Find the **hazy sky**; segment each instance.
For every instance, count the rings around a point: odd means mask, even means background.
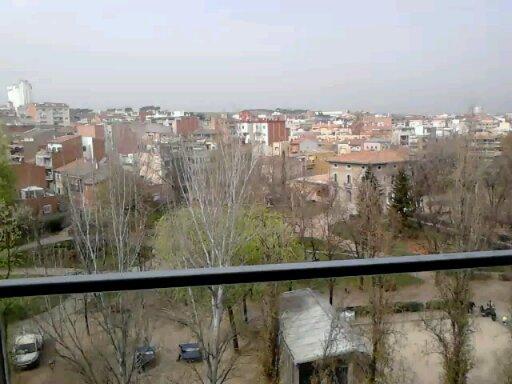
[[[249,107],[287,107],[325,109],[363,109],[381,112],[420,112],[465,111],[470,104],[480,103],[489,111],[512,111],[512,1],[444,0],[373,0],[292,0],[288,1],[264,0],[169,1],[164,0],[0,0],[0,85],[4,90],[0,95],[0,102],[6,101],[5,86],[23,77],[32,82],[36,101],[65,101],[74,107],[136,106],[154,104],[177,110],[234,110]]]

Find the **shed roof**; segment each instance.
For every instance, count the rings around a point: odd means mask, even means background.
[[[295,364],[300,364],[314,361],[326,356],[338,356],[357,351],[362,352],[366,351],[365,343],[361,337],[354,332],[349,324],[341,319],[333,321],[335,312],[328,302],[317,293],[308,288],[283,293],[280,298],[280,306],[282,335]],[[330,334],[336,334],[330,347],[326,349],[326,344]],[[335,322],[337,332],[331,333]]]

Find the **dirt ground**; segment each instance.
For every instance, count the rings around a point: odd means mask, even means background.
[[[509,331],[499,322],[494,322],[488,318],[476,317],[475,322],[476,331],[473,335],[475,366],[470,373],[468,384],[499,384],[499,359],[505,351],[510,351],[510,338]],[[426,332],[421,321],[407,321],[397,325],[398,329],[406,335],[402,345],[399,349],[399,355],[405,367],[409,367],[413,374],[411,383],[434,384],[440,383],[441,364],[439,355],[432,353],[434,346],[432,342],[431,335]]]
[[[167,384],[171,383],[184,384],[192,383],[193,371],[186,363],[176,361],[178,344],[194,340],[187,328],[177,326],[167,318],[161,309],[160,303],[155,302],[147,308],[148,315],[153,319],[153,344],[157,347],[158,359],[157,364],[141,376],[140,383]],[[393,322],[398,330],[404,335],[398,353],[406,366],[411,368],[414,378],[411,382],[429,384],[439,383],[440,365],[438,356],[432,353],[431,339],[417,315],[412,314],[394,315]],[[470,375],[470,384],[495,383],[499,364],[496,362],[510,344],[510,332],[499,321],[493,322],[489,319],[475,315],[475,331],[474,335],[475,355],[475,366]],[[56,356],[54,347],[48,342],[43,352],[43,359],[39,368],[29,371],[13,372],[13,384],[74,384],[78,382],[76,374],[62,361],[57,360],[53,371],[48,362]],[[254,325],[257,321],[257,303],[252,303],[249,311],[252,316],[251,322],[243,334],[247,336],[242,341],[242,354],[231,384],[256,384],[265,383],[260,374],[258,359],[258,350],[259,344]],[[512,296],[512,283],[493,279],[472,282],[473,299],[478,305],[486,303],[491,298],[496,305],[499,320],[509,309]],[[424,280],[424,284],[407,286],[393,293],[393,301],[426,301],[436,297],[432,273],[420,273],[416,275]],[[365,294],[354,287],[347,292],[342,289],[335,291],[335,305],[358,305],[367,303]]]

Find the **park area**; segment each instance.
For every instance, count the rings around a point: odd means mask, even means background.
[[[498,383],[498,374],[503,356],[510,353],[510,329],[500,321],[502,316],[509,313],[509,303],[512,282],[503,281],[503,271],[480,271],[471,282],[472,297],[477,306],[493,300],[498,315],[497,322],[482,316],[476,309],[471,319],[473,326],[472,340],[475,364],[469,375],[469,383]],[[152,340],[157,352],[157,361],[141,374],[135,373],[139,383],[191,383],[205,362],[186,363],[178,360],[178,344],[194,340],[194,335],[185,327],[172,320],[173,316],[181,311],[181,304],[172,305],[166,291],[155,291],[146,295],[145,315],[151,328]],[[410,383],[439,384],[441,368],[439,355],[435,353],[432,335],[425,330],[424,319],[436,317],[436,311],[426,311],[394,313],[387,320],[395,333],[396,369],[404,370]],[[234,384],[251,383],[258,384],[267,382],[262,373],[259,361],[261,349],[265,347],[258,332],[262,321],[260,304],[256,298],[248,301],[248,323],[241,322],[240,337],[240,352],[230,380]],[[55,342],[47,338],[40,366],[32,370],[13,372],[13,384],[65,384],[79,381],[80,377],[70,364],[57,356]],[[396,303],[420,302],[425,303],[436,299],[436,290],[434,284],[435,273],[425,272],[414,274],[404,274],[391,277],[397,283],[389,294],[392,301]],[[366,293],[358,288],[358,279],[338,279],[334,295],[334,306],[340,308],[364,306],[368,301]],[[10,333],[14,334],[22,329],[31,329],[44,322],[45,312],[37,314],[28,314],[26,319],[13,322],[10,326]],[[292,289],[311,287],[327,297],[326,283],[320,280],[294,282]],[[353,320],[355,327],[365,323],[367,319],[362,315]],[[95,333],[95,323],[91,322],[92,326],[91,333]],[[226,318],[222,326],[230,326]],[[85,344],[87,349],[94,346]],[[234,354],[230,349],[228,355]],[[102,358],[98,355],[91,358]],[[73,299],[69,297],[63,301]]]

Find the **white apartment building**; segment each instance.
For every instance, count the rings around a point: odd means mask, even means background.
[[[264,144],[269,145],[268,123],[264,122],[241,122],[237,124],[237,135],[242,138],[246,144],[252,143],[253,144]]]
[[[32,87],[30,83],[26,80],[19,80],[18,83],[8,86],[7,89],[8,100],[16,110],[20,107],[26,106],[32,102]]]

